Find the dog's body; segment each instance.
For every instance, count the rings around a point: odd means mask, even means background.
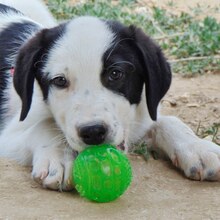
[[[81,17],[49,29],[43,29],[42,25],[33,21],[14,9],[0,4],[0,118],[1,122],[0,155],[14,159],[24,164],[33,165],[32,177],[37,181],[42,182],[43,186],[53,189],[68,190],[72,188],[70,178],[75,151],[79,152],[89,145],[105,143],[111,143],[119,146],[123,144],[126,151],[131,144],[144,140],[149,144],[161,149],[172,160],[173,164],[183,170],[187,177],[199,180],[220,180],[220,149],[214,143],[199,139],[188,127],[175,117],[167,117],[158,115],[158,104],[169,88],[171,80],[170,68],[159,47],[139,29],[132,26],[126,27],[117,22],[103,20],[91,17]],[[48,22],[50,17],[45,16]],[[11,73],[14,69],[13,78]],[[52,19],[50,25],[54,24]]]

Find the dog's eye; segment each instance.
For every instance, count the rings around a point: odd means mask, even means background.
[[[122,71],[117,69],[114,69],[110,71],[109,74],[109,81],[117,81],[122,79],[124,75],[124,73]]]
[[[60,88],[66,88],[68,86],[68,82],[65,77],[59,76],[57,77],[53,79],[52,78],[52,82],[51,80],[52,84]]]

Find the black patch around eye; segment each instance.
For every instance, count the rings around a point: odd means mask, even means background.
[[[113,91],[122,95],[123,95],[123,88],[125,84],[126,76],[127,74],[118,67],[113,69],[111,67],[107,67],[109,68],[104,69],[101,76],[101,80],[104,86],[109,89]]]
[[[131,42],[128,40],[127,42],[125,41],[122,42],[119,38],[115,40],[122,43],[118,44],[115,42],[112,47],[107,50],[103,57],[103,70],[101,74],[101,81],[104,87],[117,94],[124,97],[128,100],[130,104],[136,104],[140,103],[143,86],[143,80],[141,76],[142,70],[141,66],[139,63],[138,56],[132,46]]]
[[[133,33],[129,29],[129,28],[116,21],[105,21],[109,28],[113,33],[115,37],[113,42],[112,42],[110,47],[107,49],[102,58],[103,64],[103,70],[101,76],[101,81],[104,87],[105,87],[111,91],[126,98],[130,104],[140,104],[144,84],[143,75],[144,69],[142,64],[141,66],[141,57],[135,43],[135,39]],[[124,74],[122,80],[111,81],[107,80],[107,76],[106,71],[110,67],[119,68]]]
[[[129,104],[137,104],[140,102],[142,90],[143,88],[143,81],[136,71],[136,67],[135,69],[132,63],[120,61],[120,66],[118,67],[114,67],[114,69],[110,70],[107,68],[106,70],[104,67],[101,77],[102,84],[108,89],[115,93],[124,97],[131,103]]]

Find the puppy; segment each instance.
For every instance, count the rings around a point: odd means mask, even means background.
[[[145,140],[148,144],[160,149],[169,157],[174,165],[182,170],[188,178],[199,180],[220,180],[220,148],[212,142],[200,139],[183,123],[178,118],[159,115],[158,108],[160,101],[169,89],[171,81],[171,69],[158,45],[140,29],[134,26],[125,26],[118,22],[105,20],[93,17],[80,17],[51,28],[47,28],[25,16],[20,12],[13,8],[0,4],[0,120],[1,124],[0,147],[0,155],[16,160],[20,163],[33,166],[32,177],[46,188],[57,190],[72,190],[71,175],[72,163],[76,154],[91,145],[106,143],[122,146],[125,151],[134,143]],[[45,20],[49,21],[50,17],[45,16]],[[36,5],[39,1],[33,1]]]

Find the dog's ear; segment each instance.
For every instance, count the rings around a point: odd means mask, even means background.
[[[15,67],[14,75],[13,80],[15,89],[20,97],[22,102],[22,108],[20,118],[22,122],[26,117],[29,111],[31,105],[34,83],[35,78],[37,70],[37,65],[36,65],[39,59],[42,48],[41,47],[41,40],[43,33],[42,31],[41,33],[39,33],[33,38],[26,43],[20,50],[17,59]]]
[[[157,119],[157,108],[160,101],[164,95],[165,95],[169,88],[171,83],[171,71],[170,67],[159,46],[154,43],[152,39],[145,34],[142,30],[133,26],[130,26],[130,30],[133,32],[133,36],[135,40],[135,43],[139,51],[141,61],[144,71],[142,76],[144,80],[146,92],[146,100],[148,108],[149,113],[153,121]]]
[[[41,88],[43,95],[44,99],[48,98],[47,97],[48,89],[46,89],[46,80],[44,80],[45,75],[42,71],[48,57],[49,51],[54,43],[62,34],[63,29],[64,25],[61,25],[54,28],[48,29],[44,29],[39,32],[23,46],[19,51],[15,67],[14,76],[13,80],[15,89],[20,97],[22,102],[22,107],[20,117],[20,121],[23,121],[26,117],[30,109],[32,99],[35,77],[38,82]]]

